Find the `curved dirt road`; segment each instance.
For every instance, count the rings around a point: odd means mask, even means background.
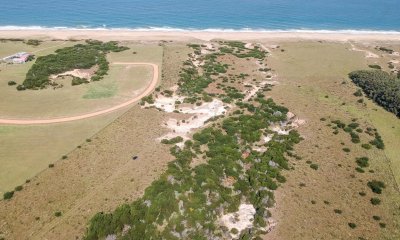
[[[0,119],[0,124],[23,125],[50,124],[53,123],[60,123],[73,121],[80,120],[97,116],[111,112],[128,106],[146,96],[151,93],[156,86],[158,81],[159,71],[158,65],[151,63],[144,63],[138,62],[140,63],[130,62],[115,62],[111,64],[118,65],[147,65],[153,67],[153,77],[150,83],[142,93],[128,101],[120,104],[113,107],[98,111],[81,115],[75,116],[58,118],[46,119]]]

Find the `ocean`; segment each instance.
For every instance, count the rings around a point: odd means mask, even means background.
[[[183,0],[62,0],[22,0],[10,1],[0,0],[0,29],[37,29],[41,28],[102,29],[157,30],[176,30],[239,31],[355,31],[370,32],[374,31],[389,32],[400,32],[400,0],[197,0],[193,1]]]

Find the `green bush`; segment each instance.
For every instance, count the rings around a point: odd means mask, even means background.
[[[375,193],[380,194],[382,193],[382,189],[384,189],[386,187],[384,183],[385,182],[374,180],[367,182],[367,186]]]
[[[359,97],[361,97],[363,95],[361,90],[359,89],[352,95]]]
[[[356,158],[356,163],[357,163],[359,167],[364,168],[369,166],[369,158],[367,157],[359,157],[361,158]]]
[[[368,65],[370,68],[375,69],[381,70],[383,68],[381,66],[374,64],[372,65]]]
[[[19,91],[27,90],[26,89],[24,85],[23,85],[19,85],[15,88]]]
[[[342,150],[347,153],[351,152],[350,151],[350,149],[348,148],[343,148]]]
[[[360,173],[364,173],[365,171],[365,170],[359,167],[356,167],[355,170]]]
[[[85,84],[90,82],[87,80],[88,79],[76,77],[74,76],[71,82],[72,87],[73,86],[78,85],[85,83]]]
[[[36,46],[40,45],[42,41],[34,39],[30,39],[24,42],[24,43],[28,45],[35,46]]]
[[[18,84],[14,81],[8,81],[8,85],[11,86]]]
[[[369,150],[370,148],[371,150],[371,145],[369,144],[362,144],[361,146],[365,149]]]
[[[379,198],[373,197],[375,198],[371,198],[370,201],[372,205],[378,205],[382,202],[381,201]]]
[[[348,226],[353,229],[357,227],[358,226],[354,223],[350,222],[349,224],[348,222]]]
[[[338,209],[334,209],[334,212],[337,214],[342,214],[342,210]]]
[[[54,216],[58,217],[62,216],[62,213],[59,211],[58,211],[54,213]]]
[[[178,136],[176,137],[175,137],[171,139],[167,140],[169,139],[163,139],[162,138],[161,143],[166,144],[175,144],[183,141],[183,138],[179,136]]]
[[[310,168],[315,169],[313,170],[318,170],[319,167],[318,164],[310,164]]]
[[[15,191],[21,191],[23,188],[24,187],[20,185],[20,186],[15,187]]]
[[[3,195],[3,199],[6,200],[7,200],[11,199],[14,195],[14,191],[8,191],[10,192],[5,192]]]
[[[374,215],[373,218],[373,219],[377,221],[381,220],[381,217],[379,216]]]

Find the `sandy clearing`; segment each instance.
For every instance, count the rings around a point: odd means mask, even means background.
[[[351,50],[354,51],[365,52],[366,55],[364,56],[367,58],[379,58],[379,55],[376,54],[370,51],[356,48],[351,42]]]
[[[158,65],[152,63],[138,62],[137,63],[133,62],[115,62],[111,64],[118,65],[138,65],[136,66],[147,65],[153,67],[153,77],[150,83],[142,93],[126,102],[120,104],[113,107],[98,111],[81,115],[75,116],[58,118],[46,119],[0,119],[0,124],[23,125],[28,125],[47,124],[68,122],[73,121],[80,120],[97,116],[115,111],[128,106],[138,101],[142,98],[151,93],[157,85],[159,76],[159,69]]]

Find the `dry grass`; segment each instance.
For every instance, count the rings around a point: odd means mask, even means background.
[[[368,239],[394,239],[399,237],[399,195],[390,166],[399,164],[397,158],[393,158],[389,153],[399,152],[399,148],[395,146],[400,140],[400,134],[391,128],[400,129],[400,122],[392,114],[385,111],[368,101],[367,106],[357,103],[357,98],[353,94],[357,88],[346,78],[349,71],[366,68],[367,62],[363,53],[348,51],[349,44],[309,42],[283,43],[284,52],[274,51],[269,63],[278,74],[280,84],[272,89],[271,95],[276,101],[284,105],[308,123],[299,129],[305,140],[296,146],[296,152],[304,159],[291,161],[295,170],[286,173],[288,181],[276,192],[277,207],[272,210],[273,218],[278,221],[277,228],[267,235],[264,239],[357,239],[361,237]],[[387,147],[385,151],[377,150],[365,150],[358,145],[351,143],[349,134],[341,133],[334,136],[332,128],[326,126],[327,122],[319,121],[323,117],[334,120],[339,119],[348,123],[355,117],[363,127],[374,126],[380,132]],[[367,182],[373,179],[384,180],[388,186],[380,197],[383,203],[379,206],[372,206],[368,200],[374,195],[367,186]],[[355,158],[368,155],[374,173],[356,173]],[[372,219],[373,215],[382,216],[381,222],[388,224],[384,230],[380,228],[377,221]],[[309,168],[308,160],[319,165],[318,171]],[[347,154],[342,151],[342,143],[352,151]],[[358,227],[351,229],[348,225],[349,221],[356,223]],[[368,194],[363,197],[357,193],[363,191]],[[397,178],[400,174],[397,169],[393,168]],[[342,210],[342,214],[335,213],[334,209]]]

